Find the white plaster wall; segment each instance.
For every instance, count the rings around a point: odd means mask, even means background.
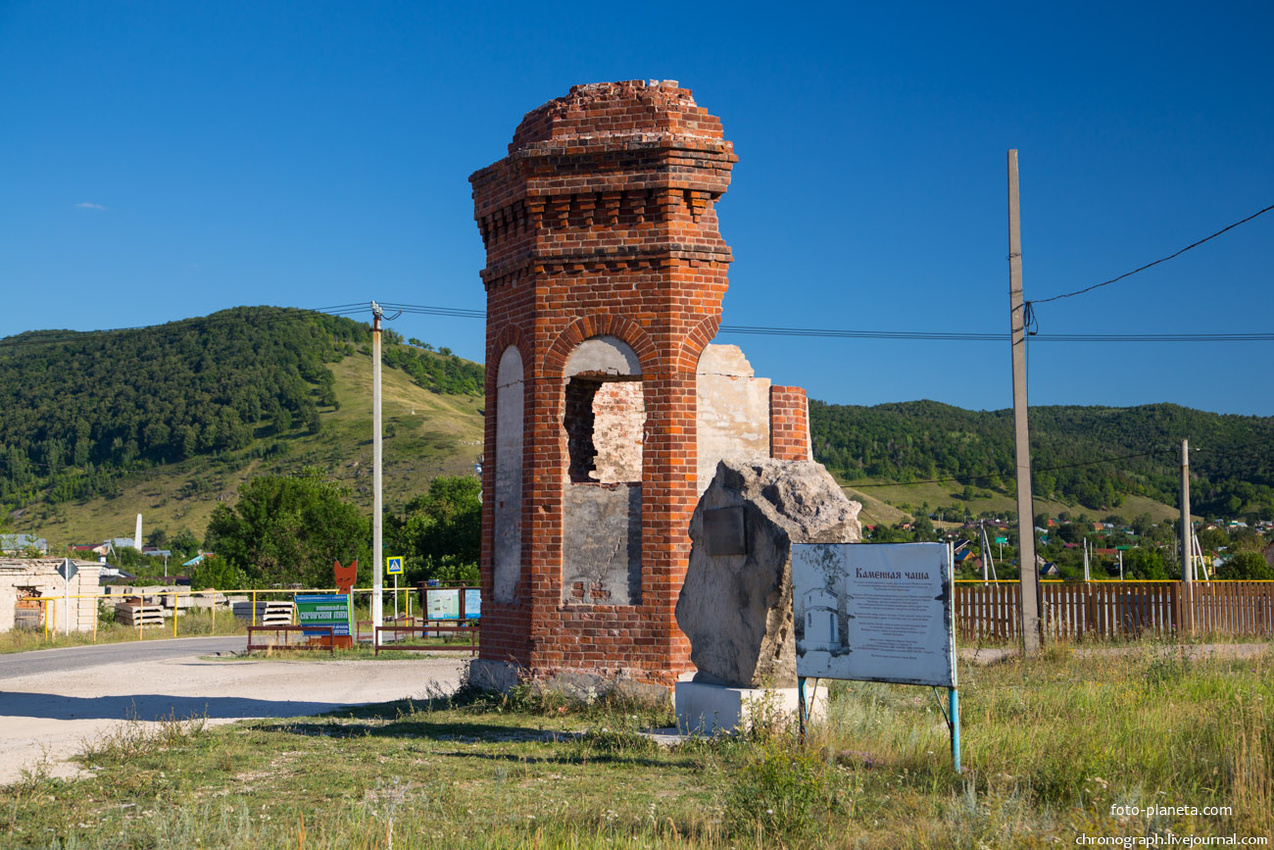
[[[588,339],[578,345],[570,354],[565,365],[564,376],[568,378],[582,373],[612,375],[641,375],[640,362],[632,348],[622,340],[613,336],[603,335]]]
[[[770,457],[770,394],[771,380],[757,377],[740,348],[733,345],[708,345],[703,351],[697,369],[697,411],[698,491],[701,496],[712,481],[718,462],[723,459],[744,460]]]

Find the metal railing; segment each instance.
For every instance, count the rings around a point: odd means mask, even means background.
[[[267,626],[249,626],[246,652],[280,650],[327,650],[334,656],[336,645],[333,626],[269,625]],[[285,636],[289,634],[298,634],[303,637],[312,636],[319,637],[320,641],[306,640],[299,643],[289,643]],[[254,635],[275,634],[276,640],[272,643],[254,643]],[[283,642],[278,641],[279,634],[285,635]],[[326,643],[321,640],[322,634],[326,634]]]
[[[379,655],[381,651],[469,651],[471,655],[477,655],[478,645],[479,627],[476,622],[468,622],[457,624],[453,621],[436,621],[424,621],[421,625],[393,626],[380,626],[375,629],[374,639],[375,654]],[[427,639],[431,633],[440,638],[450,635],[469,635],[469,644],[405,644],[396,640],[387,642],[381,639],[382,635],[421,635],[423,639]]]

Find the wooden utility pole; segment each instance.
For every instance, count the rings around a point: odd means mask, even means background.
[[[1039,651],[1041,640],[1039,586],[1036,562],[1028,422],[1027,417],[1026,346],[1027,330],[1023,293],[1018,183],[1018,158],[1016,149],[1009,149],[1008,155],[1009,256],[1010,268],[1011,334],[1016,472],[1016,498],[1019,532],[1020,593],[1021,630],[1024,654]]]

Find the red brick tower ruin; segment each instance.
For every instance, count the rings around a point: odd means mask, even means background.
[[[520,678],[574,671],[669,684],[690,667],[688,642],[676,624],[674,613],[689,554],[688,521],[719,457],[743,454],[805,459],[809,455],[805,393],[755,378],[737,347],[709,345],[718,328],[731,253],[718,231],[715,203],[727,189],[735,156],[719,122],[673,81],[582,85],[524,116],[505,158],[471,175],[476,219],[487,252],[486,423],[483,482],[482,641],[472,675],[478,683],[506,687]]]

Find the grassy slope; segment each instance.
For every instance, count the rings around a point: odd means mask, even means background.
[[[321,433],[287,438],[288,453],[268,460],[254,459],[242,466],[241,454],[230,458],[202,457],[149,470],[130,479],[120,496],[52,507],[40,506],[28,509],[20,522],[48,539],[53,552],[72,542],[97,542],[112,536],[132,536],[137,512],[144,513],[145,531],[163,527],[171,534],[184,525],[201,538],[215,505],[222,501],[234,501],[238,487],[249,478],[263,474],[294,471],[312,465],[351,488],[356,501],[370,508],[372,499],[371,364],[369,356],[357,354],[331,365],[335,378],[339,410],[321,410]],[[427,488],[429,480],[441,474],[469,474],[482,449],[481,397],[440,395],[421,388],[400,370],[383,370],[383,414],[386,427],[393,426],[396,434],[384,440],[385,504],[394,508]]]

